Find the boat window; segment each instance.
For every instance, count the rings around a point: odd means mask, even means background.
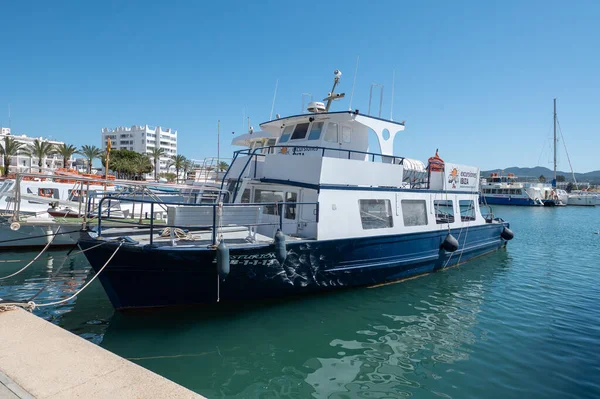
[[[265,190],[255,189],[255,202],[260,203],[278,203],[283,202],[284,198],[284,193],[280,191]],[[279,215],[278,208],[275,204],[263,205],[263,214],[275,215]]]
[[[248,189],[245,189],[242,195],[241,199],[241,203],[250,203],[250,200],[251,190],[247,188]]]
[[[49,188],[39,188],[38,191],[38,195],[43,197],[50,198],[59,198],[58,195],[58,191],[57,189]]]
[[[384,199],[367,199],[363,200],[359,200],[359,205],[361,221],[363,229],[389,228],[393,227],[393,219],[390,200]]]
[[[461,221],[474,221],[475,219],[475,211],[474,202],[471,200],[460,200],[459,203],[460,210],[461,216]]]
[[[454,218],[453,200],[434,200],[434,206],[436,218],[436,223],[439,224],[454,223],[455,219]]]
[[[351,128],[350,128],[346,126],[342,126],[342,139],[344,143],[350,143],[351,141]]]
[[[280,138],[279,139],[279,143],[283,143],[288,141],[294,129],[294,125],[289,125],[291,126],[286,126]]]
[[[492,194],[497,194],[497,191],[499,190],[495,189],[490,190],[492,191]]]
[[[401,203],[404,225],[407,226],[420,226],[428,224],[427,218],[426,205],[426,200],[402,200]]]
[[[80,191],[81,190],[75,190],[69,189],[68,192],[68,199],[72,201],[79,201]],[[84,191],[83,192],[84,197],[86,193],[85,191]]]
[[[285,214],[284,216],[286,220],[287,219],[293,220],[296,219],[296,207],[295,203],[290,205],[286,205]],[[286,193],[285,202],[288,203],[293,203],[297,202],[297,193],[293,192],[288,192]]]
[[[301,123],[297,125],[291,138],[293,140],[300,140],[305,138],[308,131],[309,123]]]
[[[322,122],[313,122],[310,131],[308,138],[308,140],[317,140],[320,138],[322,130],[324,123]]]
[[[269,139],[266,144],[267,147],[271,147],[275,145],[276,143],[276,139]],[[268,148],[268,150],[266,149],[263,150],[263,154],[266,151],[268,151],[268,153],[273,154],[274,152],[274,148]]]
[[[325,134],[325,141],[330,142],[338,142],[338,124],[336,123],[330,122],[327,127]]]

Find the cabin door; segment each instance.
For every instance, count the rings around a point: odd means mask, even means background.
[[[327,147],[334,150],[324,152],[326,156],[334,158],[348,158],[348,154],[343,151],[341,152],[343,139],[342,139],[344,127],[339,125],[338,123],[330,122],[327,127],[325,135],[325,141]]]

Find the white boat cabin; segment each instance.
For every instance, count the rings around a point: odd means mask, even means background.
[[[260,233],[272,237],[278,227],[277,221],[282,220],[283,232],[291,236],[309,239],[330,239],[400,234],[463,227],[469,225],[486,223],[480,212],[478,200],[479,184],[479,168],[443,162],[439,157],[430,159],[430,168],[423,162],[394,155],[393,146],[394,138],[404,130],[404,124],[361,114],[357,111],[316,112],[277,119],[260,125],[262,132],[254,138],[249,134],[234,140],[233,144],[249,147],[237,152],[225,178],[230,202],[239,203],[269,203],[263,206]],[[369,134],[377,136],[381,153],[369,152]],[[319,108],[310,103],[313,110]]]

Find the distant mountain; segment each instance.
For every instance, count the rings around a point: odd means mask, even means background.
[[[551,180],[553,175],[553,171],[547,167],[535,166],[537,167],[529,168],[511,167],[507,168],[490,170],[481,172],[481,177],[488,177],[492,173],[500,173],[505,175],[511,173],[518,177],[538,177],[542,175],[545,176],[547,181]],[[579,182],[589,182],[595,184],[600,184],[600,170],[596,170],[588,173],[575,173],[575,179]],[[572,181],[572,174],[569,172],[557,171],[557,175],[564,175],[567,181]]]

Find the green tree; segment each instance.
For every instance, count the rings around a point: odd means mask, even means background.
[[[95,146],[83,145],[80,150],[79,153],[83,155],[87,160],[88,164],[88,173],[91,173],[92,164],[93,160],[102,157],[103,153],[101,149]]]
[[[176,176],[174,173],[170,173],[166,172],[168,173],[160,173],[160,177],[163,178],[167,179],[168,182],[174,182],[176,178]]]
[[[221,161],[220,160],[218,167],[219,171],[225,171],[229,168],[229,164],[227,162]]]
[[[111,150],[110,155],[109,165],[107,169],[114,171],[117,173],[118,178],[130,179],[138,177],[142,179],[142,175],[153,171],[153,167],[152,163],[147,155],[124,149],[118,150]],[[106,157],[102,157],[102,164],[106,169]]]
[[[158,180],[158,177],[160,169],[160,158],[164,156],[165,154],[165,150],[164,148],[154,147],[156,148],[152,149],[149,155],[153,158],[154,164],[154,176],[155,180]]]
[[[193,163],[191,160],[187,159],[186,159],[184,163],[183,168],[184,179],[187,179],[187,175],[189,171],[193,168]]]
[[[540,175],[539,180],[539,182],[544,183],[546,182],[546,179],[544,175]]]
[[[23,148],[24,144],[19,142],[15,141],[12,137],[6,136],[2,144],[0,144],[0,153],[3,157],[3,166],[4,164],[3,172],[4,176],[8,176],[11,160],[12,157],[17,155],[19,151]]]
[[[63,159],[63,167],[68,168],[70,167],[70,164],[68,164],[71,158],[74,154],[78,153],[78,151],[76,147],[72,145],[68,145],[63,143],[63,144],[55,148],[57,154],[61,155]]]
[[[55,153],[55,148],[52,144],[45,140],[35,139],[33,143],[28,145],[25,149],[24,152],[31,157],[38,158],[38,163],[39,173],[42,173],[43,162],[46,157]]]
[[[556,177],[556,181],[559,182],[565,182],[566,180],[565,176],[561,175],[557,175]]]
[[[179,181],[179,172],[184,168],[185,160],[186,162],[186,157],[182,155],[172,155],[171,159],[167,165],[167,167],[171,167],[172,165],[175,169],[177,178],[176,179],[177,184]]]

